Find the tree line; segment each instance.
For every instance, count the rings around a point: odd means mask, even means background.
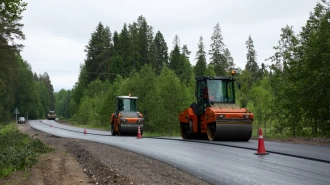
[[[115,111],[115,96],[132,94],[139,97],[138,108],[145,115],[146,121],[145,125],[146,130],[164,135],[179,134],[178,113],[195,101],[194,93],[196,76],[217,76],[230,75],[229,70],[236,70],[236,101],[242,107],[246,107],[255,114],[254,129],[264,127],[266,135],[287,136],[330,136],[330,121],[329,56],[330,40],[329,29],[330,3],[326,0],[317,3],[308,20],[300,33],[295,33],[290,25],[282,28],[281,38],[274,48],[274,54],[267,59],[272,65],[258,64],[256,49],[251,35],[247,35],[246,48],[246,66],[242,69],[237,67],[229,50],[224,43],[219,22],[214,27],[211,39],[211,44],[208,51],[203,43],[204,37],[200,36],[198,42],[198,50],[193,58],[186,44],[181,44],[179,36],[175,34],[170,51],[161,31],[154,32],[153,27],[147,23],[146,18],[141,15],[134,23],[124,24],[122,30],[111,32],[109,27],[99,23],[96,28],[85,48],[86,56],[85,60],[80,67],[79,79],[72,89],[68,90],[63,89],[54,93],[48,74],[38,75],[33,73],[29,64],[19,54],[23,46],[15,43],[13,38],[25,39],[24,35],[21,30],[20,17],[21,12],[25,10],[26,4],[20,0],[1,2],[0,47],[0,101],[0,112],[1,120],[8,120],[11,116],[12,111],[16,106],[23,112],[31,112],[31,116],[36,118],[43,117],[49,109],[55,109],[58,115],[85,124],[108,128],[111,114]],[[191,65],[192,60],[196,60],[196,66]]]
[[[13,118],[13,112],[16,107],[20,110],[20,116],[28,116],[32,119],[45,118],[49,110],[54,108],[55,104],[54,91],[49,77],[47,73],[37,75],[36,73],[33,74],[30,64],[21,57],[20,52],[23,48],[23,45],[14,42],[18,40],[24,40],[25,36],[22,31],[23,24],[19,23],[22,18],[21,14],[26,8],[27,4],[21,0],[15,0],[11,1],[4,1],[0,3],[0,81],[0,122],[7,121]]]
[[[108,128],[111,114],[115,111],[115,96],[132,94],[139,97],[138,109],[145,114],[146,120],[145,126],[148,131],[160,133],[164,135],[179,134],[178,119],[179,112],[188,107],[194,102],[195,76],[218,76],[229,75],[230,70],[235,69],[237,85],[236,98],[238,104],[251,110],[255,115],[254,128],[256,133],[258,127],[264,127],[267,135],[300,136],[325,136],[330,134],[330,108],[329,69],[329,25],[329,2],[324,0],[316,5],[301,33],[295,34],[290,26],[283,27],[278,47],[274,45],[274,55],[268,58],[272,65],[258,64],[257,59],[257,52],[251,35],[247,35],[246,48],[246,64],[244,69],[237,67],[229,50],[225,45],[219,23],[215,25],[211,39],[211,44],[207,52],[201,35],[198,42],[198,50],[194,59],[190,55],[187,45],[181,45],[179,35],[174,36],[172,49],[168,54],[168,46],[164,39],[163,34],[159,31],[154,34],[152,26],[148,25],[145,17],[139,16],[136,22],[125,24],[120,32],[114,31],[112,35],[109,27],[99,23],[88,44],[85,49],[86,59],[81,68],[78,81],[71,90],[62,90],[56,93],[56,108],[59,115],[72,119],[84,124],[89,124]],[[196,60],[196,66],[191,66],[191,60]],[[205,61],[209,57],[209,62]]]

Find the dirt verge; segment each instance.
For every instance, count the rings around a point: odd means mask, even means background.
[[[56,137],[33,129],[27,124],[22,124],[17,126],[21,131],[29,134],[34,137],[39,139],[46,144],[56,149],[54,152],[40,156],[40,162],[32,168],[25,171],[19,171],[14,173],[7,177],[0,179],[0,184],[15,184],[40,185],[44,184],[49,185],[56,185],[95,184],[183,184],[191,184],[202,185],[208,183],[194,176],[188,174],[172,166],[145,156],[111,146],[103,144],[75,139],[63,138]]]

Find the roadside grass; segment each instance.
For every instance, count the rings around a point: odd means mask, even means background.
[[[35,139],[27,134],[20,132],[17,128],[15,123],[5,125],[0,123],[0,178],[7,176],[13,172],[19,170],[24,170],[31,167],[37,163],[38,159],[41,154],[53,151],[53,149],[49,147],[42,143],[39,139]]]

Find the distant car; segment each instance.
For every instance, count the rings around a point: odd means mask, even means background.
[[[25,123],[25,118],[23,117],[19,117],[18,122],[18,124],[23,123]]]

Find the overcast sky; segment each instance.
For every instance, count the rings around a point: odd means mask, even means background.
[[[191,52],[190,59],[191,64],[195,66],[195,59],[199,38],[202,34],[204,41],[205,51],[209,52],[213,30],[216,23],[220,25],[225,44],[231,53],[237,67],[245,68],[247,50],[245,44],[250,34],[254,42],[259,66],[263,63],[270,64],[264,60],[274,54],[273,46],[276,46],[280,38],[281,29],[287,25],[292,26],[296,33],[301,32],[301,27],[305,25],[318,0],[202,0],[166,0],[161,1],[151,0],[92,0],[23,0],[28,3],[27,9],[23,14],[22,22],[24,26],[23,31],[27,38],[23,43],[25,47],[21,55],[32,67],[32,71],[38,74],[48,73],[55,91],[62,89],[70,90],[78,79],[80,64],[83,64],[86,57],[84,50],[99,22],[109,27],[112,33],[115,31],[120,32],[123,27],[124,23],[132,23],[137,20],[138,16],[143,15],[146,19],[148,24],[153,27],[154,33],[161,31],[171,51],[173,47],[172,41],[176,33],[179,37],[182,45],[186,44]]]

